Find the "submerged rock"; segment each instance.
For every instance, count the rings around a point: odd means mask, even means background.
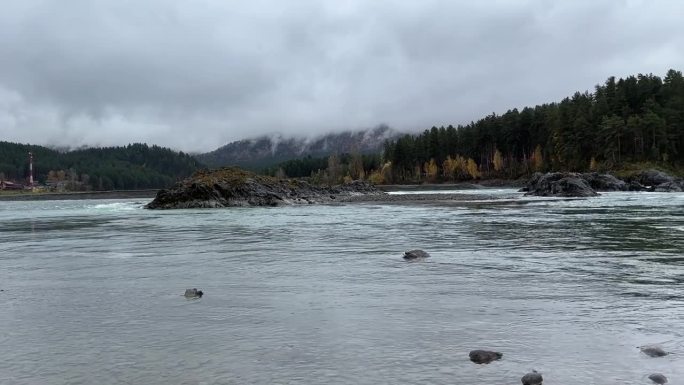
[[[479,364],[487,364],[493,361],[501,359],[503,355],[502,353],[498,352],[482,350],[474,350],[469,353],[469,357],[472,362]]]
[[[641,352],[651,357],[662,357],[668,355],[669,353],[665,351],[665,350],[658,346],[641,346],[639,348]]]
[[[201,298],[203,295],[203,291],[196,289],[198,288],[193,288],[191,289],[186,289],[184,295],[187,298]]]
[[[359,181],[339,186],[314,186],[300,180],[287,180],[258,175],[233,167],[227,167],[213,171],[202,171],[168,189],[163,189],[159,191],[153,201],[145,206],[149,209],[212,208],[240,206],[275,206],[289,204],[302,204],[330,202],[339,197],[346,197],[358,195],[382,195],[386,194],[368,183]]]
[[[535,370],[533,370],[533,371],[524,375],[521,379],[522,384],[525,385],[541,385],[543,381],[542,375]]]
[[[659,373],[656,373],[649,375],[648,378],[655,383],[661,385],[667,383],[668,381],[667,377],[664,375]]]
[[[416,250],[410,250],[405,252],[403,258],[407,260],[424,259],[430,257],[428,253],[424,251],[419,249],[414,249]]]
[[[526,195],[545,196],[576,197],[590,197],[598,195],[581,175],[576,173],[563,173],[558,172],[546,174],[535,173],[528,182],[526,188]]]

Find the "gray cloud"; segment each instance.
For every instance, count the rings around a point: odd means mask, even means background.
[[[598,0],[456,1],[334,1],[302,0],[291,2],[272,0],[241,1],[129,0],[4,0],[0,6],[0,139],[51,145],[111,145],[142,141],[189,151],[210,150],[229,141],[266,133],[306,135],[344,129],[361,129],[384,123],[399,129],[418,130],[434,125],[466,123],[492,112],[557,100],[575,91],[589,89],[607,77],[651,72],[662,76],[668,68],[684,68],[684,25],[677,16],[684,13],[684,3],[677,1]]]

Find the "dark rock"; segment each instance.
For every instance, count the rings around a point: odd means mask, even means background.
[[[680,180],[674,180],[672,181],[660,184],[656,186],[655,185],[654,191],[659,192],[680,192],[684,191],[684,181]]]
[[[407,260],[424,259],[430,257],[428,253],[424,251],[419,249],[414,249],[416,250],[412,250],[406,251],[403,258]]]
[[[160,190],[154,200],[145,206],[149,209],[208,208],[242,206],[274,206],[292,204],[325,203],[341,197],[350,197],[358,195],[385,195],[369,183],[359,181],[339,186],[314,186],[300,180],[285,180],[255,174],[235,168],[224,168],[213,171],[202,171],[168,189]]]
[[[648,378],[655,383],[661,385],[667,383],[668,381],[667,377],[664,375],[659,373],[656,373],[649,375]]]
[[[542,375],[536,371],[534,369],[533,371],[524,375],[521,379],[522,384],[525,385],[541,385],[543,381]]]
[[[670,354],[661,348],[662,347],[656,346],[643,346],[638,348],[643,352],[641,353],[643,353],[651,357],[662,357],[667,355]]]
[[[199,290],[195,288],[191,288],[193,289],[186,289],[184,296],[187,298],[201,298],[203,295],[203,291]]]
[[[558,173],[546,173],[548,174],[535,173],[529,181],[526,187],[528,191],[525,195],[545,196],[575,197],[590,197],[598,195],[580,175],[576,173]]]
[[[585,180],[593,190],[597,191],[627,191],[629,187],[627,183],[609,174],[601,174],[594,172],[588,173],[581,174],[581,178]]]
[[[646,170],[641,172],[632,179],[635,180],[641,184],[647,186],[655,186],[673,181],[675,179],[673,177],[661,171],[652,169],[650,170]]]
[[[644,186],[637,181],[635,180],[630,180],[628,184],[628,191],[647,191],[651,188]]]
[[[498,352],[482,350],[474,350],[469,353],[469,357],[472,362],[479,364],[487,364],[493,361],[501,359],[503,355],[502,353]]]

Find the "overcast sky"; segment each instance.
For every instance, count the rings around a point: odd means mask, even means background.
[[[186,151],[209,151],[230,141],[272,133],[310,135],[346,129],[362,129],[385,123],[400,130],[421,130],[437,125],[468,123],[488,113],[559,100],[577,90],[590,90],[608,77],[650,72],[662,77],[669,68],[684,70],[684,1],[576,0],[445,1],[321,0],[192,0],[1,0],[0,5],[0,140],[49,145],[121,145],[133,142],[148,142]]]

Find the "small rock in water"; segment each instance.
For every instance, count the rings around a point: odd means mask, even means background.
[[[662,357],[668,355],[669,353],[665,351],[660,347],[656,346],[642,346],[638,348],[645,354],[651,357]]]
[[[409,260],[422,259],[430,257],[428,253],[424,251],[419,249],[414,249],[416,250],[412,250],[406,251],[403,258],[406,260]]]
[[[474,350],[469,353],[469,357],[472,362],[479,364],[487,364],[493,361],[501,359],[503,355],[502,353],[498,352],[482,350]]]
[[[668,381],[667,377],[662,374],[658,373],[653,373],[655,374],[651,374],[648,378],[654,382],[654,383],[662,385],[663,384],[667,383]]]
[[[187,298],[200,298],[203,296],[203,292],[202,291],[195,288],[191,288],[193,289],[186,289],[184,296]]]
[[[525,385],[541,385],[543,381],[542,375],[535,370],[533,370],[533,371],[524,375],[521,379],[522,384]]]

